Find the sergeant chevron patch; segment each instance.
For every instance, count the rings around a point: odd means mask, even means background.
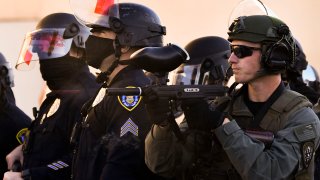
[[[124,96],[118,96],[118,100],[122,107],[123,106],[126,110],[130,111],[134,110],[138,105],[140,102],[142,98],[143,97],[136,95],[132,96],[128,96],[122,95]],[[133,86],[127,86],[129,87],[125,87],[128,88],[133,88]]]
[[[70,166],[69,165],[61,161],[56,161],[58,162],[54,162],[52,163],[47,165],[47,167],[48,167],[56,171],[60,169],[66,168]]]
[[[129,132],[136,136],[138,136],[138,127],[131,119],[130,117],[126,122],[122,125],[120,133],[120,137],[121,137],[127,133]]]

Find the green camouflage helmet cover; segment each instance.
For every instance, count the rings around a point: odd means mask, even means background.
[[[247,41],[255,43],[266,42],[275,42],[279,41],[282,37],[284,33],[288,33],[290,32],[281,32],[282,28],[283,30],[285,29],[280,27],[287,27],[285,23],[278,19],[277,18],[265,15],[253,15],[251,16],[241,16],[234,20],[234,22],[230,25],[228,34],[229,36],[228,40],[231,42],[231,41],[236,40],[240,40]]]

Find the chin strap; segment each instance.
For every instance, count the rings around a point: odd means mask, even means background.
[[[116,59],[106,71],[99,73],[96,79],[96,82],[100,83],[104,83],[103,86],[104,87],[108,87],[108,83],[110,74],[113,72],[115,68],[119,65],[121,53],[121,46],[118,37],[116,37],[114,41],[115,41],[115,57]]]

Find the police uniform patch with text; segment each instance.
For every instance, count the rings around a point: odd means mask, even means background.
[[[142,97],[137,95],[133,95],[129,96],[124,95],[122,96],[118,96],[118,100],[122,107],[123,106],[126,110],[130,111],[134,110],[139,104],[142,98]],[[128,88],[135,88],[132,86],[127,86],[129,87],[125,87]]]
[[[137,125],[135,124],[131,118],[129,118],[122,126],[120,132],[120,137],[121,137],[126,134],[128,133],[132,133],[133,135],[138,136],[138,131],[139,129]]]

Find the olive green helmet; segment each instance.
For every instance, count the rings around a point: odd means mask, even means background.
[[[234,40],[239,40],[251,42],[256,43],[261,43],[262,47],[262,56],[261,58],[262,68],[267,74],[271,74],[278,73],[285,70],[290,67],[294,66],[295,60],[295,43],[288,26],[284,22],[277,18],[265,15],[253,15],[251,16],[243,16],[239,17],[230,25],[228,35],[229,35],[228,39],[231,43]]]

